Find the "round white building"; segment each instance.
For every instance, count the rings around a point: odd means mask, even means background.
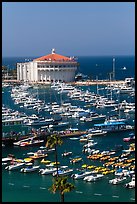
[[[21,81],[36,82],[52,82],[56,81],[65,82],[70,82],[74,81],[75,75],[78,65],[78,63],[74,58],[70,57],[66,57],[55,53],[55,49],[52,49],[52,53],[48,55],[37,58],[32,61],[23,63],[17,63],[17,80]]]

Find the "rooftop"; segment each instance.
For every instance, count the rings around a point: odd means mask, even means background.
[[[41,57],[39,58],[34,59],[33,61],[75,61],[74,58],[73,56],[73,58],[64,56],[59,54],[57,54],[55,53],[55,49],[52,49],[52,53]]]

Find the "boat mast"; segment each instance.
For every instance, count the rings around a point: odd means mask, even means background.
[[[99,94],[98,89],[98,76],[96,76],[97,89],[97,96]]]
[[[113,72],[112,70],[113,76],[113,80],[115,80],[115,58],[113,58]]]

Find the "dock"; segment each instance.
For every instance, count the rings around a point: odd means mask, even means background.
[[[71,82],[67,82],[67,84],[78,86],[83,86],[98,85],[103,85],[118,84],[125,84],[125,80],[116,80],[112,81],[108,80],[88,80],[86,81],[79,81]],[[4,80],[1,82],[5,83],[14,84],[22,84],[25,83],[18,80]],[[42,82],[27,82],[31,85],[50,85],[53,83],[51,82],[44,82],[40,81]]]

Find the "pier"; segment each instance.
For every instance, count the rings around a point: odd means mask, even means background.
[[[82,85],[84,86],[95,85],[99,84],[97,85],[102,85],[117,84],[125,84],[125,80],[116,80],[112,81],[108,80],[88,80],[86,81],[81,81],[71,82],[67,82],[67,84],[74,85],[82,86]],[[26,83],[18,80],[4,80],[1,82],[5,83],[14,84],[19,84]],[[28,82],[29,84],[34,85],[50,85],[53,83],[51,82],[47,82],[42,81],[38,82]]]

